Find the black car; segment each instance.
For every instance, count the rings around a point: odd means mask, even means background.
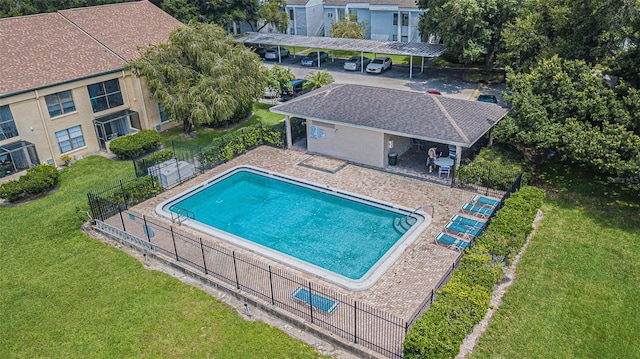
[[[494,95],[486,95],[482,94],[478,96],[477,101],[497,104],[498,102],[497,97]]]
[[[289,82],[291,89],[288,87],[284,87],[279,101],[287,101],[311,91],[311,89],[305,89],[303,85],[308,80],[302,79],[297,79]]]

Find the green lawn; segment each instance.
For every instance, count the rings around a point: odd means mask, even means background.
[[[556,171],[565,175],[551,175],[553,169],[546,171],[548,181],[553,181],[554,189],[548,190],[543,209],[545,217],[518,266],[516,282],[504,296],[504,302],[495,315],[487,331],[481,338],[473,358],[640,358],[640,346],[638,338],[640,331],[640,207],[638,197],[615,193],[615,187],[589,182],[590,175],[563,169]]]
[[[1,228],[0,235],[0,357],[17,358],[205,358],[318,358],[314,349],[265,324],[243,320],[232,308],[198,289],[187,285],[164,273],[146,269],[140,261],[111,246],[88,237],[79,230],[81,220],[75,207],[86,208],[86,193],[97,186],[133,174],[131,162],[116,162],[97,156],[91,156],[62,171],[60,190],[48,196],[16,207],[0,207]]]
[[[232,129],[223,129],[217,130],[210,128],[200,126],[194,129],[194,134],[189,138],[185,137],[183,133],[183,129],[181,125],[161,134],[161,141],[167,148],[171,147],[172,143],[178,146],[183,145],[187,145],[191,147],[205,147],[211,144],[212,139],[220,137],[228,133],[232,133],[244,127],[257,125],[261,123],[268,126],[276,124],[283,120],[285,116],[278,114],[269,112],[269,108],[274,105],[255,102],[253,108],[253,115],[249,120],[242,123]]]

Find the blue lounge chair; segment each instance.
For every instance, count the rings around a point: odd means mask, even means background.
[[[486,222],[477,220],[462,216],[458,215],[453,215],[450,220],[450,222],[458,223],[467,226],[473,227],[478,229],[482,229],[486,226]]]
[[[313,306],[313,307],[328,313],[332,313],[338,306],[338,303],[335,301],[317,294],[310,294],[309,290],[305,288],[301,287],[297,287],[292,293],[293,297],[305,303]]]
[[[492,215],[495,209],[496,208],[484,207],[486,206],[475,205],[472,203],[465,203],[462,207],[462,211],[467,213],[485,218],[487,218]]]
[[[448,222],[445,226],[445,230],[452,234],[459,235],[464,238],[473,238],[477,236],[481,233],[481,230],[471,226],[467,226],[459,223],[452,222]]]
[[[464,240],[447,234],[442,232],[436,236],[436,240],[445,244],[450,248],[455,249],[459,251],[463,250],[469,246],[470,242]]]
[[[486,197],[479,195],[475,195],[472,199],[473,203],[485,206],[492,207],[496,207],[500,204],[500,200],[495,199]]]

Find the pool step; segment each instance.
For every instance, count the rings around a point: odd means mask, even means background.
[[[417,220],[414,218],[409,216],[405,216],[405,217],[400,218],[396,218],[394,219],[394,223],[393,225],[395,230],[400,234],[404,234],[415,224]]]

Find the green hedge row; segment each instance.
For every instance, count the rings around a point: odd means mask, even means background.
[[[0,185],[0,197],[10,202],[14,202],[23,199],[31,197],[45,192],[56,186],[59,181],[59,175],[58,171],[54,166],[48,165],[38,165],[29,169],[28,169],[26,174],[22,176],[17,180],[13,180]]]
[[[271,127],[262,126],[258,127],[246,127],[233,133],[214,139],[213,144],[202,150],[202,155],[201,160],[203,164],[211,166],[230,161],[235,157],[245,153],[252,149],[264,144],[271,145],[277,147],[283,147],[282,131],[279,130],[281,126]]]
[[[545,195],[544,190],[533,187],[525,186],[506,200],[504,206],[495,216],[482,236],[478,237],[475,244],[465,252],[450,280],[437,294],[437,298],[427,312],[416,322],[407,334],[404,344],[404,358],[454,358],[458,353],[464,338],[483,318],[488,308],[494,285],[503,277],[502,265],[507,265],[519,251],[532,230],[532,223]]]
[[[115,189],[113,192],[106,196],[106,199],[115,204],[119,204],[123,207],[135,205],[155,196],[160,192],[160,186],[157,177],[153,176],[144,176],[132,180],[122,184],[122,186]]]
[[[472,162],[466,163],[458,169],[455,175],[458,181],[461,185],[470,184],[482,185],[494,189],[501,190],[505,190],[509,189],[511,185],[519,174],[523,173],[523,183],[528,183],[532,177],[529,168],[532,167],[526,155],[521,151],[503,144],[497,144],[492,147],[482,149]]]
[[[143,155],[157,149],[160,143],[160,136],[158,132],[154,130],[143,130],[134,134],[117,138],[112,141],[109,146],[110,151],[114,153],[119,159],[132,159]]]

